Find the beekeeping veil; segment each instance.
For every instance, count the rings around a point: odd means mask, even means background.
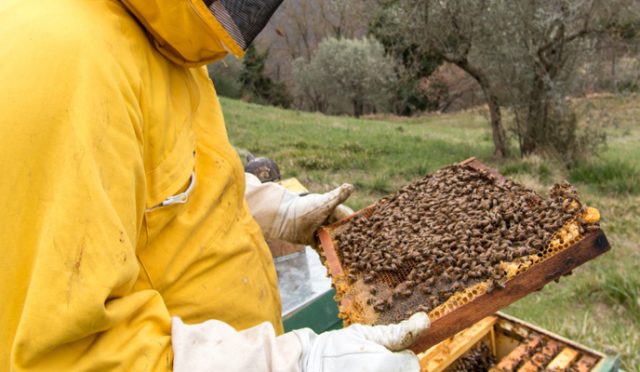
[[[273,14],[282,2],[282,0],[205,0],[205,2],[212,13],[239,47],[246,50],[251,43],[266,25]]]
[[[159,51],[174,62],[189,66],[197,66],[223,58],[229,52],[240,58],[280,5],[283,0],[121,0],[134,14],[152,36]]]

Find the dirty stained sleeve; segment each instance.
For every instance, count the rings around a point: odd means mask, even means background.
[[[0,112],[6,115],[1,123],[0,160],[3,181],[0,186],[0,233],[4,254],[0,272],[0,294],[5,300],[0,316],[0,369],[21,371],[42,370],[129,370],[134,371],[169,370],[172,362],[170,338],[171,326],[170,316],[160,295],[152,290],[134,292],[132,288],[139,274],[136,252],[144,209],[145,182],[142,155],[142,115],[139,108],[136,83],[124,66],[129,62],[117,55],[108,58],[83,45],[57,46],[61,48],[50,54],[37,50],[26,57],[14,53],[0,73],[0,81],[7,82],[0,93]],[[36,62],[46,60],[46,67]]]

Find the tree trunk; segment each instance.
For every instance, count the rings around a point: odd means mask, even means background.
[[[353,102],[353,106],[354,116],[359,119],[363,112],[363,103],[358,100],[359,99],[354,99]]]
[[[537,151],[539,147],[544,145],[545,141],[545,128],[548,115],[547,111],[546,94],[546,87],[542,78],[536,75],[534,79],[531,95],[529,99],[529,104],[528,111],[526,116],[522,135],[523,139],[521,149],[521,156],[529,155]]]
[[[613,48],[612,48],[611,69],[611,90],[614,94],[618,92],[618,87],[617,76],[616,72],[617,54],[616,49],[617,45],[614,44]]]
[[[508,152],[506,144],[506,136],[505,131],[502,125],[500,107],[499,101],[497,96],[493,91],[490,83],[485,74],[475,67],[470,65],[466,59],[462,61],[456,61],[455,64],[466,72],[478,82],[483,92],[485,100],[489,109],[494,146],[494,157],[499,158],[505,158],[508,156]]]
[[[487,88],[486,92],[484,87],[483,90],[489,108],[494,146],[494,156],[497,158],[506,158],[508,155],[508,151],[506,145],[506,136],[504,128],[502,127],[501,118],[500,106],[496,95],[492,93]]]

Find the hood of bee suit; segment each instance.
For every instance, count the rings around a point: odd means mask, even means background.
[[[221,59],[229,52],[239,58],[243,56],[244,52],[262,29],[282,2],[282,0],[121,0],[144,26],[151,35],[159,51],[168,58],[179,64],[187,66],[198,66]]]

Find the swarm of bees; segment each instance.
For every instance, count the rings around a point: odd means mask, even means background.
[[[405,301],[419,294],[421,299],[407,311],[429,311],[445,301],[456,292],[480,282],[489,282],[488,293],[505,285],[507,273],[499,267],[501,262],[512,262],[522,257],[538,254],[544,250],[553,234],[567,222],[578,217],[584,208],[578,200],[575,189],[567,183],[553,185],[549,193],[549,198],[545,200],[532,191],[508,179],[498,179],[488,172],[463,165],[453,165],[435,172],[416,182],[401,189],[395,194],[379,202],[370,216],[360,215],[352,220],[348,227],[335,235],[342,264],[351,285],[360,279],[369,284],[384,281],[392,287],[391,293],[376,296],[378,290],[375,285],[370,285],[371,297],[368,302],[379,314],[391,309],[398,300]],[[581,233],[598,226],[580,224]]]

